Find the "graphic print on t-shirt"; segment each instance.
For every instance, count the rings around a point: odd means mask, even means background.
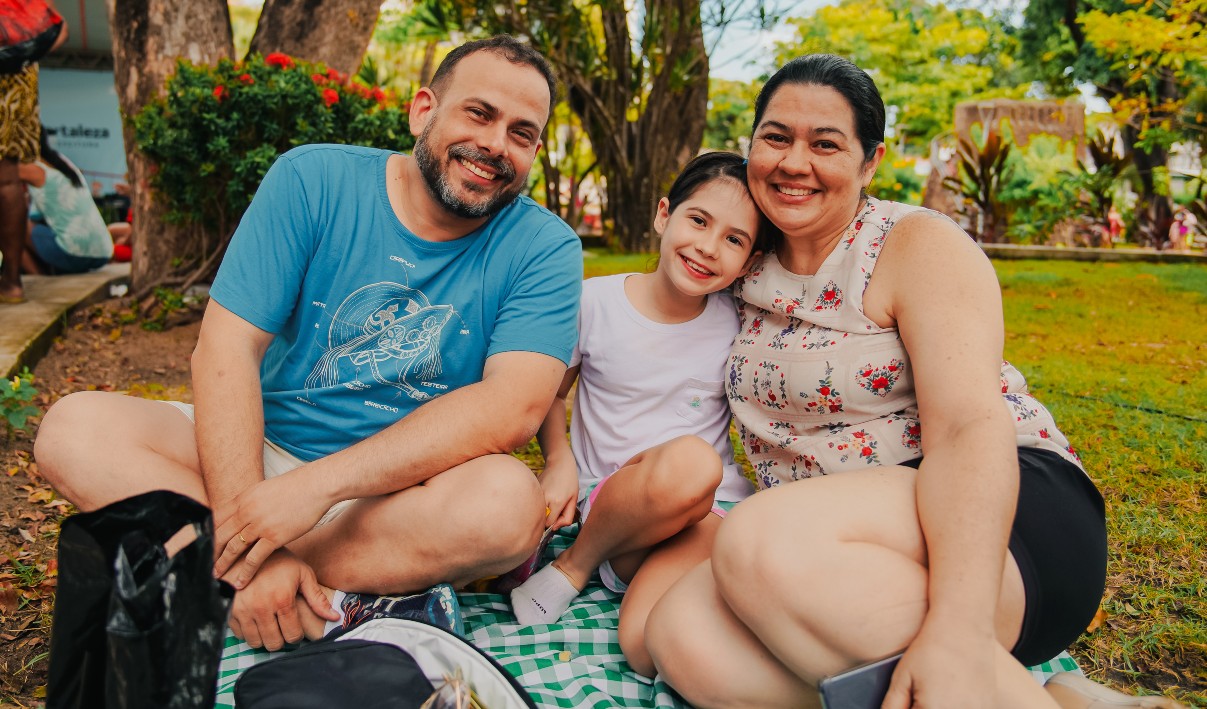
[[[425,401],[435,397],[411,385],[411,381],[428,381],[442,373],[440,346],[441,331],[455,313],[452,305],[432,305],[422,292],[397,283],[383,282],[362,287],[346,298],[336,311],[328,331],[327,346],[305,382],[306,390],[342,384],[349,389],[368,389],[370,385],[361,379],[366,367],[373,380],[400,390],[416,401]]]

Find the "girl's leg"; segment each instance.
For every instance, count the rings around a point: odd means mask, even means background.
[[[721,518],[714,514],[708,514],[704,519],[658,545],[650,552],[630,583],[621,604],[619,622],[619,642],[628,663],[638,673],[648,677],[654,677],[655,669],[645,642],[646,621],[652,608],[671,586],[689,571],[709,558]]]
[[[512,592],[513,607],[520,622],[527,624],[555,622],[603,561],[611,559],[613,569],[623,581],[631,580],[651,548],[706,517],[722,475],[722,464],[715,450],[697,436],[683,436],[642,452],[611,476],[599,493],[574,544],[555,559],[550,567],[542,570]]]
[[[585,586],[591,575],[603,561],[611,559],[617,575],[624,581],[631,580],[651,547],[705,518],[711,509],[714,493],[721,480],[722,466],[719,456],[709,444],[695,436],[682,436],[639,453],[609,478],[593,504],[589,516],[574,544],[554,560],[553,564],[579,589]]]
[[[763,492],[735,508],[718,533],[712,564],[716,594],[738,625],[745,628],[765,650],[755,661],[735,655],[724,660],[736,676],[768,676],[777,665],[810,688],[823,676],[903,650],[915,637],[927,609],[926,545],[917,518],[914,486],[916,470],[892,467],[812,479]],[[715,660],[702,657],[742,639],[726,622],[730,637],[682,640],[665,631],[662,615],[681,591],[676,585],[652,611],[648,629],[648,642],[655,664],[671,684],[681,690],[703,683],[712,688],[708,695],[689,698],[704,707],[764,703],[761,693],[786,686],[728,680],[717,683]],[[998,654],[998,706],[1055,707],[1004,648]],[[1013,645],[1021,623],[1024,602],[1021,578],[1012,559],[1007,558],[997,613],[998,640],[1005,648]],[[800,691],[778,695],[784,703],[800,702]],[[702,611],[678,610],[686,619]]]

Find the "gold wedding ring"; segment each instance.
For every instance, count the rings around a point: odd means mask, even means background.
[[[244,537],[241,532],[237,534],[237,535],[241,542],[246,545],[248,542]]]

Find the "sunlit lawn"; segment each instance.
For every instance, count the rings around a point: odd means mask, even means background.
[[[1027,375],[1032,391],[1049,406],[1106,498],[1111,551],[1103,623],[1071,649],[1087,674],[1120,685],[1160,692],[1174,687],[1173,695],[1195,706],[1207,707],[1207,518],[1203,502],[1207,488],[1207,266],[1196,264],[1115,264],[1060,261],[995,261],[1004,296],[1007,335],[1006,356]],[[651,269],[654,263],[649,255],[598,255],[585,259],[586,276]]]

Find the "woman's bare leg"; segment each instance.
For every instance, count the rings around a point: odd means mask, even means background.
[[[655,669],[645,642],[645,626],[651,609],[673,584],[688,572],[709,558],[721,518],[714,514],[708,514],[704,519],[658,545],[651,551],[632,579],[621,604],[619,620],[619,642],[628,663],[638,673],[648,677],[654,677]]]
[[[792,705],[813,697],[811,689],[821,677],[903,650],[917,633],[927,609],[926,547],[917,518],[914,490],[916,470],[892,467],[803,481],[760,493],[737,507],[721,527],[714,550],[712,565],[715,593],[734,621],[715,625],[726,636],[686,641],[662,630],[673,599],[680,599],[674,612],[695,618],[715,611],[706,587],[692,595],[680,585],[701,581],[694,572],[669,591],[651,613],[646,639],[656,665],[673,687],[693,694],[696,684],[713,687],[706,695],[688,698],[699,706],[732,706],[768,703],[764,695],[773,690],[781,703]],[[1016,641],[1024,605],[1022,585],[1015,563],[1007,557],[997,614],[998,646],[993,649],[999,682],[994,695],[997,706],[1057,707],[1005,649]],[[734,667],[735,679],[717,682],[718,666]],[[770,682],[780,668],[801,684],[793,687],[783,678]],[[749,653],[749,638],[757,638],[765,653]],[[760,682],[740,682],[742,676],[761,676]],[[684,607],[695,599],[696,609]]]

